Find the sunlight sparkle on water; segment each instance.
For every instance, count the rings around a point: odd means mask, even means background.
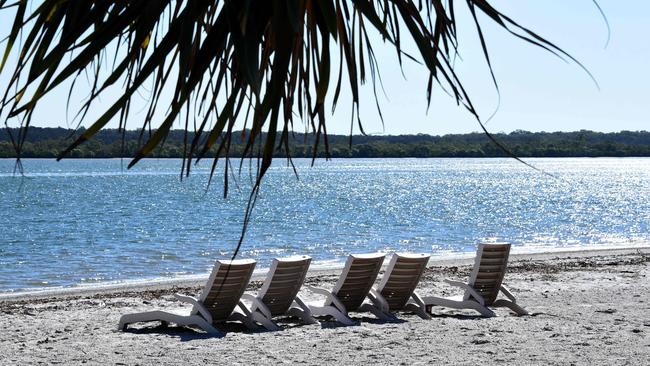
[[[268,265],[272,256],[311,255],[318,267],[336,265],[350,252],[401,251],[444,253],[472,252],[479,241],[511,241],[517,250],[625,245],[650,241],[650,158],[600,158],[596,159],[529,159],[532,164],[559,178],[553,178],[508,159],[360,159],[319,162],[311,169],[309,160],[297,160],[299,181],[290,168],[280,163],[269,169],[240,256],[258,259],[260,269]],[[26,177],[12,176],[14,160],[0,160],[0,220],[4,225],[0,233],[0,291],[52,286],[67,286],[88,282],[113,281],[207,273],[216,258],[229,258],[240,236],[244,209],[251,183],[245,171],[226,201],[222,199],[222,177],[216,176],[209,192],[205,193],[210,164],[198,166],[190,178],[179,183],[180,160],[144,160],[132,170],[121,170],[120,160],[108,160],[25,160]]]

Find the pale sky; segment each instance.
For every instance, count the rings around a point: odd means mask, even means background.
[[[491,0],[493,5],[507,15],[555,43],[583,63],[600,85],[599,91],[589,76],[574,63],[567,63],[542,50],[518,40],[491,24],[485,16],[481,18],[495,74],[500,87],[501,99],[499,110],[487,126],[491,132],[509,132],[519,129],[534,131],[570,131],[585,129],[608,132],[626,130],[648,130],[650,86],[650,43],[646,38],[650,33],[650,0],[599,0],[600,4],[608,18],[611,29],[611,39],[606,49],[607,27],[591,0],[535,0],[521,1]],[[381,63],[380,68],[387,97],[379,93],[385,121],[384,130],[376,113],[372,88],[368,84],[361,92],[361,114],[366,132],[376,134],[407,134],[424,133],[436,135],[480,131],[473,117],[439,89],[435,92],[430,110],[426,115],[426,86],[428,74],[423,66],[407,62],[404,66],[405,80],[399,69],[394,50],[389,44],[376,44],[374,48]],[[457,60],[456,68],[482,118],[487,118],[497,106],[498,98],[487,69],[473,24],[463,2],[457,2],[457,11],[461,60]],[[35,114],[33,125],[43,127],[66,126],[65,103],[67,92],[65,87],[43,101]],[[350,113],[349,94],[345,84],[336,113],[328,116],[328,133],[348,134],[350,130]],[[0,13],[0,33],[3,37],[10,31],[11,19],[7,11]],[[129,126],[136,129],[140,124],[136,110]],[[109,105],[105,102],[96,106],[91,116],[96,115]],[[6,86],[6,72],[0,79],[0,86]],[[338,62],[332,73],[336,77]],[[179,121],[174,128],[182,128]]]

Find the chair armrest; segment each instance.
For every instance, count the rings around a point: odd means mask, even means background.
[[[368,297],[371,301],[371,302],[377,306],[383,311],[388,312],[389,310],[389,305],[383,295],[373,287],[370,291],[368,295]]]
[[[251,316],[251,312],[247,305],[240,299],[238,302],[237,306],[241,309],[242,313],[247,317],[249,317]]]
[[[208,323],[212,324],[213,320],[211,314],[207,308],[199,301],[196,298],[181,294],[177,293],[173,295],[177,300],[183,302],[188,303],[193,305],[195,311],[197,311],[205,318]]]
[[[514,296],[506,286],[502,284],[500,288],[500,290],[508,299],[514,303],[516,303],[516,300]]]
[[[307,304],[298,296],[297,295],[294,299],[294,300],[302,310],[311,312]]]
[[[252,301],[254,310],[259,310],[265,317],[269,318],[273,317],[272,316],[270,309],[257,297],[247,293],[244,293],[241,297],[242,300],[247,300]]]
[[[483,297],[473,288],[464,282],[448,279],[443,280],[450,285],[453,286],[462,288],[468,292],[479,304],[484,305],[485,305],[485,301]]]
[[[328,297],[331,295],[331,292],[328,290],[310,285],[305,286],[312,292],[316,294],[322,295]]]
[[[411,295],[411,297],[415,303],[419,306],[423,308],[425,308],[426,305],[423,299],[419,294],[414,291]]]
[[[256,298],[256,297],[248,293],[243,293],[240,299],[248,300],[254,302],[255,302]]]
[[[313,286],[309,285],[308,284],[307,288],[314,293],[317,294],[321,295],[326,296],[326,304],[328,301],[330,302],[341,311],[347,313],[347,311],[345,307],[341,302],[331,291]]]

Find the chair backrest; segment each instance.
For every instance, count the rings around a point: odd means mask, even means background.
[[[376,290],[387,300],[390,310],[400,310],[405,306],[415,289],[425,269],[430,257],[428,254],[415,254],[407,253],[401,254],[395,253],[391,259],[381,280]]]
[[[332,291],[346,308],[346,310],[351,311],[358,309],[361,305],[366,297],[375,281],[384,259],[385,255],[380,253],[373,253],[371,254],[355,254],[349,255],[342,273]]]
[[[510,248],[510,243],[481,243],[478,247],[475,263],[469,279],[468,284],[472,287],[484,298],[486,305],[490,305],[495,301],[498,294],[506,271]],[[471,296],[466,291],[465,300]]]
[[[214,321],[227,319],[232,313],[234,309],[237,305],[249,282],[257,261],[250,259],[241,259],[239,260],[217,260],[208,280],[199,298],[199,299],[210,312]]]
[[[304,281],[311,262],[311,257],[307,256],[298,256],[279,259],[274,259],[268,273],[263,285],[257,296],[269,309],[274,316],[284,314],[289,308],[294,300]]]

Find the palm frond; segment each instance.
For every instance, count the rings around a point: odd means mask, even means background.
[[[57,158],[62,158],[115,120],[125,129],[133,98],[143,92],[150,96],[141,128],[141,145],[130,163],[129,168],[163,144],[175,121],[184,121],[185,131],[194,133],[190,142],[186,134],[181,176],[190,174],[192,164],[212,155],[211,180],[220,159],[225,159],[224,197],[227,193],[230,149],[233,139],[245,139],[244,158],[256,158],[255,179],[245,217],[240,246],[264,175],[279,149],[291,161],[289,138],[294,128],[294,118],[298,118],[314,136],[313,159],[321,148],[329,152],[325,107],[334,85],[330,108],[336,109],[343,86],[351,90],[351,132],[355,123],[363,134],[359,111],[360,87],[370,78],[374,88],[380,77],[374,51],[381,40],[394,48],[400,64],[406,59],[424,64],[430,74],[426,94],[430,105],[434,80],[475,117],[487,135],[511,156],[516,157],[488,133],[453,67],[453,60],[458,51],[456,4],[453,0],[228,0],[130,0],[112,1],[68,0],[17,0],[10,4],[0,0],[0,11],[14,11],[14,22],[7,37],[0,65],[0,72],[6,73],[7,59],[16,53],[16,64],[10,75],[0,106],[19,167],[22,147],[25,142],[34,111],[46,95],[70,81],[69,99],[73,96],[76,78],[87,74],[92,89],[76,115],[76,123],[91,123]],[[568,60],[578,62],[557,46],[494,8],[487,0],[466,0],[491,73],[490,58],[479,19],[487,19],[517,37]],[[87,122],[87,113],[108,90],[120,86],[122,93],[110,99],[99,118]],[[403,49],[404,37],[410,38],[418,53],[411,55]],[[245,134],[233,136],[237,122],[243,123]],[[9,123],[19,121],[18,133],[13,133]]]
[[[185,129],[194,128],[194,139],[186,142],[182,174],[189,175],[191,165],[215,151],[215,162],[228,155],[234,124],[246,117],[246,151],[249,157],[256,156],[256,141],[261,143],[258,182],[265,174],[277,149],[288,149],[287,140],[294,126],[294,117],[299,117],[315,135],[314,158],[322,142],[328,152],[325,104],[330,91],[331,67],[339,68],[331,108],[337,106],[340,90],[346,79],[352,95],[352,121],[363,131],[359,114],[359,89],[369,76],[373,83],[380,77],[373,49],[376,45],[369,33],[372,29],[395,48],[400,64],[404,57],[423,62],[431,75],[426,97],[430,100],[433,80],[447,89],[455,100],[478,118],[478,114],[454,69],[451,61],[457,50],[457,27],[453,0],[414,1],[410,0],[339,0],[209,1],[133,0],[112,2],[77,0],[47,0],[40,2],[21,0],[13,4],[0,3],[6,9],[15,9],[15,20],[7,38],[0,71],[13,50],[18,52],[17,62],[3,96],[0,115],[20,120],[20,132],[11,138],[18,160],[35,109],[42,98],[65,82],[88,72],[92,83],[91,92],[78,114],[78,123],[86,122],[86,114],[104,92],[119,82],[123,82],[123,93],[59,155],[59,160],[115,119],[123,128],[129,115],[132,98],[149,82],[153,84],[141,135],[148,137],[130,163],[129,168],[163,143],[174,122],[185,112]],[[572,58],[555,45],[501,13],[484,0],[467,0],[488,64],[491,68],[486,42],[477,16],[478,12],[516,36],[562,57]],[[162,121],[155,118],[165,88],[173,90],[168,110]],[[405,34],[417,45],[417,56],[407,55],[401,47]],[[338,47],[338,54],[330,51],[333,45]]]

